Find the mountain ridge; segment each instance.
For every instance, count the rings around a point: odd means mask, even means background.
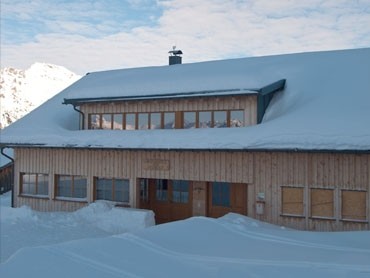
[[[58,93],[62,90],[82,77],[63,67],[48,63],[35,62],[26,70],[9,67],[2,68],[0,74],[0,129],[4,128],[22,117]]]

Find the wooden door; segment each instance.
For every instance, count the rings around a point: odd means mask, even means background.
[[[141,189],[140,192],[140,208],[144,208],[153,210],[155,214],[155,219],[157,224],[184,219],[188,218],[192,216],[192,184],[188,181],[169,180],[161,179],[141,179],[140,184]],[[145,192],[145,183],[147,186],[147,195]]]
[[[247,185],[238,183],[216,182],[209,182],[208,185],[208,216],[217,218],[222,216],[230,212],[233,212],[245,215],[247,214]]]

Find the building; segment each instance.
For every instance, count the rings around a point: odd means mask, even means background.
[[[154,67],[115,70],[90,73],[20,120],[1,132],[1,146],[14,149],[15,175],[14,206],[28,205],[37,210],[46,211],[72,211],[97,200],[108,200],[119,206],[153,209],[158,224],[194,216],[218,217],[230,212],[240,213],[263,221],[300,229],[328,231],[369,229],[370,203],[370,48],[361,49],[269,56]]]

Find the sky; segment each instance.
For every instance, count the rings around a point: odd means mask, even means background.
[[[1,0],[1,68],[10,67],[25,69],[35,62],[45,62],[63,66],[78,74],[83,75],[89,72],[112,69],[148,66],[159,66],[168,64],[168,52],[174,46],[183,51],[183,62],[188,63],[212,60],[338,49],[361,48],[370,46],[370,0],[242,0],[46,0]]]

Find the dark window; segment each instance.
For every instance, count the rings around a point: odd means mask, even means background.
[[[227,111],[215,111],[214,114],[214,127],[216,128],[220,128],[227,127]]]
[[[172,201],[176,203],[188,203],[189,199],[189,181],[172,180]]]
[[[183,126],[185,129],[196,128],[196,112],[184,112],[184,121]]]
[[[208,128],[212,127],[212,112],[210,111],[206,111],[204,112],[199,112],[199,120],[198,127],[201,128]]]
[[[230,192],[231,188],[230,187],[230,183],[222,182],[213,182],[212,185],[212,204],[213,206],[217,206],[230,207]]]
[[[168,182],[167,180],[157,179],[156,181],[155,179],[156,191],[156,200],[159,201],[167,201],[168,199]]]
[[[99,200],[106,200],[118,202],[123,202],[128,203],[129,201],[129,180],[127,179],[119,179],[111,178],[113,179],[101,178],[97,178],[95,179],[96,185],[96,199]]]
[[[150,129],[159,129],[163,128],[161,126],[161,113],[151,113],[150,116]]]
[[[138,129],[143,130],[148,129],[149,125],[149,117],[148,119],[149,114],[147,113],[139,113],[138,116]]]
[[[141,179],[140,182],[140,199],[144,201],[149,201],[149,180],[147,179]]]
[[[81,199],[85,199],[87,196],[87,178],[82,176],[57,175],[56,178],[56,197],[77,198]]]
[[[164,114],[164,127],[162,128],[167,129],[174,129],[175,127],[175,113],[171,112],[167,112],[165,113]]]

